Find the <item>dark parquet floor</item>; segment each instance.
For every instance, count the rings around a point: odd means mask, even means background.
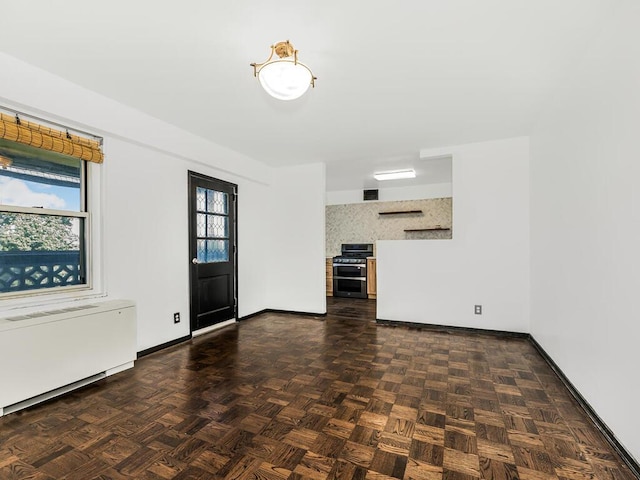
[[[634,478],[572,399],[568,392],[528,341],[482,335],[437,332],[401,326],[387,326],[375,324],[375,301],[330,298],[327,318],[268,313],[139,359],[134,368],[49,402],[0,418],[0,479],[64,480],[121,479],[366,479],[535,480],[630,480]]]

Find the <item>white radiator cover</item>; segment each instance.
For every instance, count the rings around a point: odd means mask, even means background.
[[[131,367],[136,358],[136,311],[133,301],[113,300],[94,304],[33,313],[29,315],[9,317],[0,320],[0,417],[6,407],[101,373],[109,375]]]

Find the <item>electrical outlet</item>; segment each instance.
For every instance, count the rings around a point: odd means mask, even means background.
[[[174,324],[180,323],[180,314],[181,313],[177,312],[173,314]]]
[[[482,313],[482,305],[475,305],[474,308],[474,313],[477,315],[481,315]]]

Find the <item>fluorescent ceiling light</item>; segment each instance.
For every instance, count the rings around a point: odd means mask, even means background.
[[[379,181],[400,179],[415,178],[417,173],[412,169],[407,169],[405,170],[398,170],[394,171],[378,172],[374,173],[374,178]]]

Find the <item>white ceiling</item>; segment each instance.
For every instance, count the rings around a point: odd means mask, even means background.
[[[327,163],[327,188],[331,190],[370,187],[361,175],[376,171],[416,165],[420,149],[517,136],[528,134],[543,103],[549,100],[552,89],[579,58],[619,0],[325,0],[321,1],[207,0],[111,0],[104,2],[81,0],[0,1],[2,14],[1,49],[6,53],[232,149],[275,166],[321,161]],[[299,57],[318,77],[316,87],[299,100],[283,103],[267,96],[254,78],[249,63],[265,61],[274,42],[288,39],[299,51]]]

